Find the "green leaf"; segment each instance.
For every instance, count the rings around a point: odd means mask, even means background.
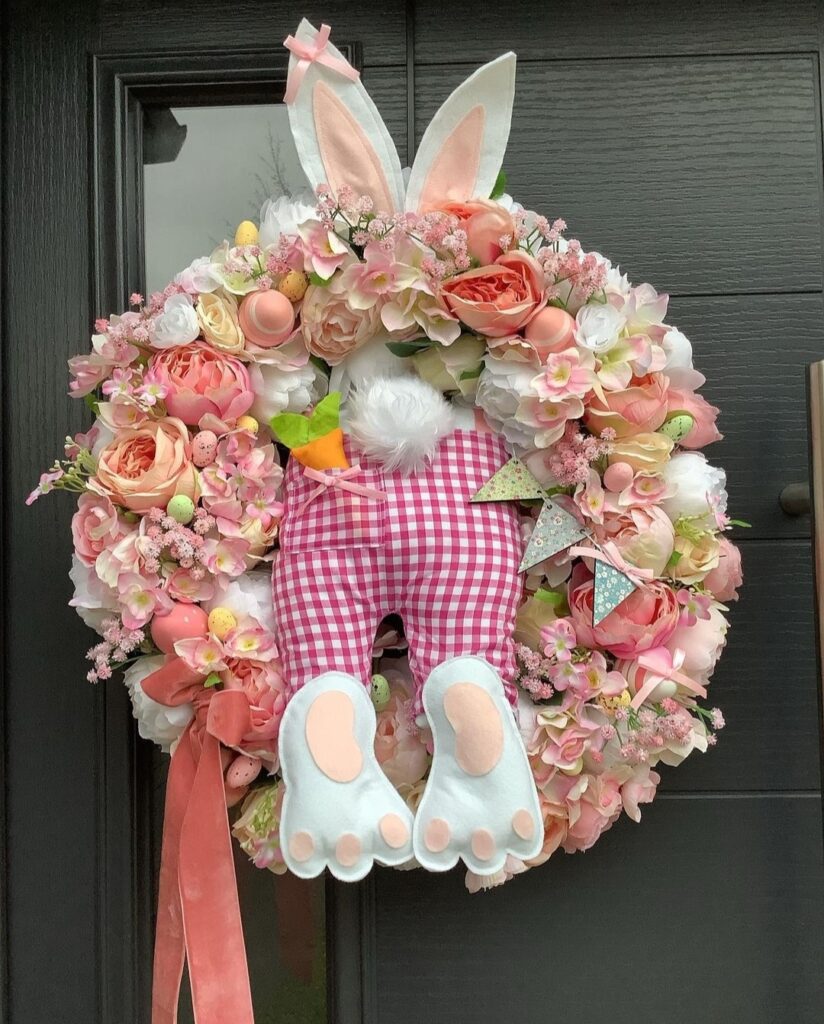
[[[507,177],[505,172],[501,169],[497,176],[490,195],[490,199],[496,200],[502,196],[506,191]]]
[[[393,354],[399,357],[404,358],[410,357],[421,351],[431,347],[433,343],[428,340],[417,340],[406,342],[390,342],[386,343],[387,349]]]
[[[86,405],[92,412],[96,416],[99,410],[99,403],[94,393],[90,393],[84,396],[84,401]]]
[[[459,377],[460,381],[479,378],[482,372],[483,367],[480,365],[477,367],[472,369],[468,369],[462,372]]]
[[[735,526],[743,528],[752,528],[752,524],[743,520],[733,519],[728,520],[729,525]]]
[[[328,378],[331,373],[331,368],[329,364],[321,358],[314,355],[310,355],[309,362],[322,372]]]
[[[683,557],[683,553],[676,550],[674,550],[671,555],[667,563],[666,568],[674,568]]]
[[[554,607],[558,607],[565,602],[565,596],[561,592],[544,588],[540,588],[533,595],[535,599],[548,604]]]
[[[213,672],[208,675],[203,684],[204,688],[212,688],[220,685],[222,681],[218,673]]]
[[[315,272],[313,271],[308,274],[310,283],[316,286],[326,286],[332,278],[324,278]]]
[[[269,424],[277,439],[283,444],[292,449],[308,443],[310,430],[309,421],[306,417],[298,414],[285,412],[272,417]]]
[[[340,392],[331,392],[317,404],[308,421],[309,440],[315,440],[328,434],[340,426],[340,406],[341,396]]]

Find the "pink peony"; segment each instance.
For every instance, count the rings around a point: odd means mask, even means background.
[[[516,228],[512,215],[499,204],[493,201],[477,199],[464,202],[448,202],[441,207],[443,211],[458,217],[461,227],[467,234],[467,249],[471,257],[484,266],[491,264],[505,251],[500,241],[506,237],[514,241]]]
[[[168,388],[166,406],[169,413],[190,425],[197,425],[204,416],[210,414],[224,421],[234,420],[246,413],[254,401],[254,397],[247,368],[238,359],[217,351],[203,341],[164,350],[153,356],[150,365],[157,381]]]
[[[225,662],[226,666],[220,673],[221,680],[226,690],[238,690],[243,692],[249,702],[250,726],[240,745],[242,753],[261,758],[270,768],[277,765],[277,742],[281,720],[286,707],[287,699],[286,687],[277,661],[258,661],[247,658],[236,658],[226,657]]]
[[[442,297],[448,310],[472,330],[491,337],[504,337],[517,333],[546,303],[544,273],[534,257],[519,251],[503,253],[490,265],[468,271],[448,279],[442,286]]]
[[[594,394],[589,398],[583,421],[591,432],[600,436],[605,428],[612,428],[619,438],[656,431],[667,417],[667,378],[661,373],[653,373],[646,376],[635,379],[631,386],[621,390],[604,392],[604,400]]]
[[[690,431],[679,443],[684,449],[699,449],[711,443],[722,439],[722,434],[717,430],[716,420],[720,410],[707,402],[700,394],[686,390],[670,388],[667,395],[668,408],[667,415],[672,416],[678,413],[687,413],[694,418],[694,424]]]
[[[566,837],[562,848],[568,853],[589,850],[605,830],[610,828],[620,815],[623,809],[620,787],[618,780],[606,774],[599,776],[591,775],[578,803],[570,809],[570,819]]]
[[[568,598],[571,616],[579,643],[591,649],[603,648],[620,658],[632,658],[643,651],[666,644],[676,629],[680,612],[680,607],[674,590],[661,581],[652,581],[636,590],[595,626],[592,622],[594,577],[582,562],[574,568],[570,581]]]
[[[725,602],[738,599],[738,589],[743,583],[741,556],[740,550],[731,542],[727,538],[722,536],[719,540],[718,565],[707,574],[703,581],[703,585],[718,601]]]
[[[622,515],[608,515],[602,528],[596,531],[597,539],[614,541],[623,557],[632,564],[640,568],[652,570],[655,576],[662,576],[673,551],[675,536],[672,521],[659,507],[628,509]]]
[[[415,725],[410,697],[401,682],[392,686],[389,704],[378,713],[375,741],[375,754],[382,769],[394,786],[413,785],[423,778],[429,765],[426,748]],[[388,677],[394,684],[396,674],[389,672]]]
[[[146,512],[154,506],[163,507],[177,494],[182,494],[194,500],[198,497],[197,473],[191,459],[190,442],[187,428],[179,419],[165,418],[146,422],[135,428],[124,430],[100,452],[97,473],[90,483],[90,487],[98,493],[109,497],[116,503],[136,512]]]
[[[107,496],[86,492],[79,497],[77,512],[73,516],[71,526],[74,543],[75,552],[81,561],[90,566],[94,565],[99,554],[116,543],[128,531],[121,522],[114,506]]]
[[[682,624],[671,634],[666,642],[667,648],[673,653],[677,650],[684,651],[683,671],[688,677],[705,686],[714,670],[726,642],[728,623],[717,603],[711,603],[709,610],[709,618],[699,618],[691,625]]]

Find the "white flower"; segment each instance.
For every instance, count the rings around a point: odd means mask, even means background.
[[[619,335],[626,323],[626,317],[611,305],[602,303],[594,303],[581,307],[576,316],[575,338],[578,345],[594,353],[604,353],[613,348],[619,339]]]
[[[688,338],[676,328],[668,327],[661,344],[666,357],[666,362],[663,369],[673,387],[694,391],[699,389],[705,381],[705,376],[693,368],[692,347]]]
[[[271,572],[247,572],[223,585],[217,583],[214,595],[208,602],[204,602],[202,606],[208,613],[218,607],[226,608],[234,614],[240,625],[244,625],[247,619],[254,619],[258,624],[271,633],[275,631],[275,625],[271,587]]]
[[[177,274],[174,281],[189,294],[209,293],[215,291],[222,283],[219,265],[215,264],[209,257],[198,257],[186,268]]]
[[[660,473],[673,492],[672,496],[663,500],[661,506],[674,523],[681,517],[693,517],[697,526],[706,528],[713,527],[715,520],[714,512],[724,513],[727,506],[726,475],[723,470],[710,465],[702,454],[695,452],[681,452],[676,454],[661,468]]]
[[[190,295],[179,293],[169,297],[164,304],[164,311],[154,319],[151,329],[151,343],[154,348],[166,349],[187,344],[195,340],[200,332],[200,327]]]
[[[141,684],[147,676],[165,664],[165,656],[142,656],[130,666],[124,674],[124,681],[128,689],[140,736],[159,745],[164,752],[168,752],[192,719],[194,714],[191,703],[170,707],[158,703],[144,693]]]
[[[87,565],[72,555],[72,567],[69,573],[70,578],[75,588],[74,594],[68,605],[76,609],[79,616],[88,627],[102,634],[102,621],[119,613],[118,593],[101,580],[93,567]]]
[[[318,220],[314,199],[307,191],[294,197],[281,196],[276,199],[270,198],[265,201],[260,212],[259,245],[263,248],[276,244],[281,235],[296,235],[300,225],[310,220]]]
[[[249,412],[262,423],[268,423],[272,416],[284,412],[301,413],[326,393],[326,377],[311,362],[302,367],[282,367],[272,364],[253,363],[249,367],[250,377],[255,399]]]
[[[525,362],[488,356],[484,361],[485,365],[478,382],[476,404],[484,411],[492,426],[502,433],[509,444],[525,448],[534,448],[535,430],[516,421],[515,417],[523,397],[536,397],[531,385],[536,375],[535,368]]]

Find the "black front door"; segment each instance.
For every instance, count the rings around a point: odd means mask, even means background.
[[[66,435],[84,427],[84,409],[66,397],[65,358],[85,348],[94,317],[125,306],[128,293],[162,279],[211,241],[197,232],[254,214],[261,186],[289,185],[290,159],[278,148],[284,62],[279,43],[302,15],[332,24],[336,39],[350,44],[404,158],[445,94],[473,67],[511,47],[519,53],[518,89],[507,166],[510,188],[525,204],[564,217],[577,237],[672,296],[673,318],[690,337],[726,437],[711,453],[729,472],[732,507],[754,526],[741,540],[747,581],[712,694],[729,721],[717,749],[670,773],[640,826],[622,822],[587,855],[563,856],[493,892],[469,897],[458,872],[438,877],[382,870],[357,887],[295,888],[238,860],[259,1021],[493,1024],[503,1021],[727,1022],[813,1024],[824,1012],[820,757],[809,521],[782,514],[777,495],[786,484],[807,478],[803,367],[824,356],[822,254],[824,233],[819,2],[590,4],[353,3],[142,3],[8,4],[3,59],[3,426],[5,679],[4,683],[5,1017],[13,1024],[146,1021],[162,763],[136,736],[122,686],[84,683],[87,632],[70,609],[68,502],[22,503]],[[187,188],[192,141],[215,147],[202,158],[206,192]]]

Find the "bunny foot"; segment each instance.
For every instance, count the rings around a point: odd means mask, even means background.
[[[461,858],[469,869],[479,875],[491,875],[502,869],[508,854],[525,861],[538,855],[544,839],[538,797],[525,749],[498,673],[485,660],[471,655],[446,660],[432,672],[423,689],[423,706],[433,732],[434,754],[430,775],[413,827],[413,848],[417,861],[430,871],[448,871]]]
[[[327,866],[335,877],[344,881],[358,881],[370,871],[374,860],[395,867],[412,859],[412,813],[382,771],[374,754],[376,722],[374,707],[364,687],[353,676],[331,671],[313,680],[294,695],[284,714],[279,737],[279,753],[285,788],[280,829],[280,845],[288,870],[303,878],[317,877]]]

